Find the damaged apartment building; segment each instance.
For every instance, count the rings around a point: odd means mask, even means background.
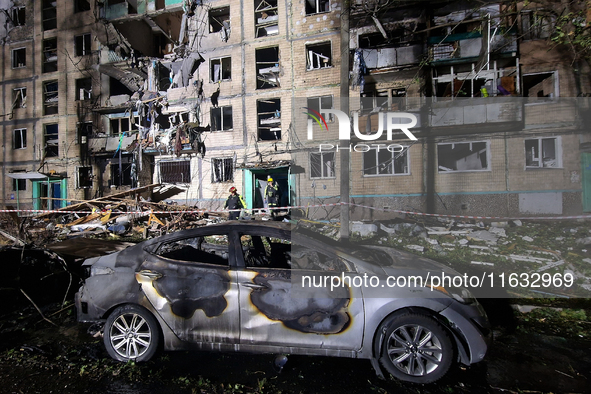
[[[350,152],[350,198],[353,203],[374,207],[377,211],[352,208],[352,217],[362,219],[384,216],[383,209],[458,215],[499,216],[570,215],[591,211],[589,128],[590,69],[588,62],[555,39],[558,25],[588,37],[591,16],[587,3],[554,1],[510,2],[431,1],[385,2],[358,1],[353,4],[350,15],[350,47],[351,53],[350,110],[359,114],[360,137],[351,136],[351,146],[361,147]],[[318,142],[337,145],[335,133],[328,142],[316,137],[322,128],[313,123],[315,140],[310,149],[310,175],[306,194],[319,201],[334,202],[340,200],[339,151],[331,148],[319,153]],[[411,141],[399,130],[392,140],[367,141],[365,134],[377,134],[386,111],[415,114],[418,122],[413,131],[419,140]],[[402,150],[390,151],[384,148],[393,143],[403,146]],[[365,149],[370,142],[383,144],[382,148]],[[296,128],[305,139],[305,123]],[[569,15],[567,24],[560,18]]]
[[[101,197],[124,190],[158,184],[169,185],[169,201],[202,208],[220,208],[231,186],[236,186],[250,208],[264,207],[262,192],[270,175],[277,181],[283,194],[279,205],[302,205],[339,201],[341,153],[309,148],[306,111],[339,108],[341,77],[341,17],[349,14],[349,84],[350,110],[358,112],[363,131],[370,133],[379,126],[379,111],[407,112],[417,115],[417,141],[399,140],[404,152],[379,151],[353,152],[350,157],[350,194],[353,201],[383,208],[480,215],[565,214],[591,210],[591,193],[586,192],[585,162],[590,141],[580,126],[580,103],[561,99],[589,94],[589,66],[582,61],[575,76],[568,51],[558,45],[548,50],[554,24],[561,13],[561,2],[413,2],[355,1],[348,10],[334,0],[112,0],[0,1],[0,38],[3,43],[3,206],[25,209],[56,209],[72,201]],[[339,122],[329,115],[326,134],[314,123],[315,142],[329,138]]]

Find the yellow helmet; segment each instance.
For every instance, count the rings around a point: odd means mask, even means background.
[[[274,181],[273,180],[273,178],[269,177],[268,177],[267,181],[270,182]]]

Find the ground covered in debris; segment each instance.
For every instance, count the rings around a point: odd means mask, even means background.
[[[515,312],[515,321],[505,318],[503,323],[495,325],[495,341],[484,363],[466,369],[458,368],[436,384],[421,386],[377,379],[368,361],[318,357],[290,357],[283,371],[279,373],[275,370],[272,356],[177,352],[164,354],[152,361],[141,364],[115,362],[109,358],[99,338],[94,338],[86,332],[88,326],[76,324],[73,305],[52,304],[42,308],[42,313],[56,325],[43,320],[33,306],[25,306],[18,311],[2,316],[0,323],[0,393],[105,393],[316,393],[366,392],[447,393],[559,392],[580,393],[589,392],[591,376],[591,355],[587,352],[591,345],[591,302],[582,300],[568,308],[539,307],[527,313]],[[566,303],[558,299],[554,304]]]
[[[444,262],[461,272],[465,269],[484,266],[500,270],[554,273],[568,271],[576,276],[576,289],[562,288],[551,294],[538,293],[536,298],[519,298],[522,294],[512,291],[503,299],[482,299],[493,324],[494,341],[484,362],[469,368],[456,368],[442,380],[433,385],[413,385],[391,380],[384,381],[377,378],[368,361],[318,357],[290,356],[284,369],[278,373],[274,366],[273,356],[182,352],[166,353],[147,363],[118,363],[109,358],[100,340],[86,333],[90,326],[77,323],[70,293],[66,294],[69,278],[60,271],[61,263],[52,264],[51,278],[60,278],[60,290],[54,299],[35,299],[34,286],[26,288],[35,305],[18,291],[19,282],[3,282],[3,295],[10,298],[0,310],[0,393],[105,393],[316,393],[367,392],[390,393],[518,393],[525,392],[580,393],[591,392],[591,354],[591,300],[577,296],[579,292],[585,292],[591,266],[591,225],[586,222],[571,222],[551,225],[543,222],[472,223],[399,220],[380,225],[376,231],[354,233],[354,242],[391,245]]]

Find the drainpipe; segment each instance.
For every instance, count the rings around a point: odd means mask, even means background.
[[[341,110],[349,115],[349,42],[350,38],[349,29],[350,0],[344,0],[342,5],[341,22],[341,36],[340,51],[341,57],[340,80]],[[349,169],[350,163],[350,153],[347,149],[349,145],[350,140],[341,140],[340,143],[343,149],[340,152],[340,189],[341,201],[340,220],[341,224],[340,231],[340,241],[348,241],[350,234],[350,226],[349,219],[350,206],[348,205],[350,201],[350,173]]]

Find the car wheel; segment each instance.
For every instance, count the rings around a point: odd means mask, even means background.
[[[108,318],[105,324],[104,331],[104,343],[107,351],[111,357],[117,360],[126,362],[132,360],[140,362],[148,360],[153,357],[158,347],[160,339],[160,333],[158,323],[151,313],[142,307],[134,305],[125,305],[115,309]]]
[[[387,319],[380,328],[381,335],[380,361],[387,371],[397,379],[415,383],[430,383],[436,381],[446,374],[452,363],[454,352],[452,340],[444,327],[430,316],[419,314],[403,314]]]

